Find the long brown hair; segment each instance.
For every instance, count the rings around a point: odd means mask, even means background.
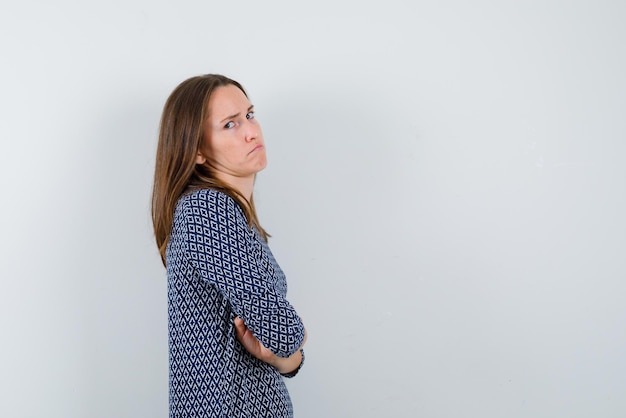
[[[187,79],[177,86],[166,101],[161,118],[152,196],[152,220],[157,245],[164,265],[166,264],[165,254],[172,226],[175,207],[179,198],[187,189],[212,188],[225,193],[235,200],[243,210],[250,227],[254,226],[266,241],[269,235],[260,225],[252,197],[249,202],[241,193],[217,178],[206,163],[202,165],[196,164],[196,158],[204,136],[203,127],[209,112],[209,99],[216,88],[233,84],[248,96],[241,84],[234,80],[219,74],[207,74]]]

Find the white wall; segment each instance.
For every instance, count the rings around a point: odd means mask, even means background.
[[[626,308],[623,301],[626,290],[626,117],[626,6],[620,1],[400,1],[232,2],[131,0],[87,3],[62,0],[0,3],[0,182],[1,188],[0,417],[165,417],[167,413],[167,343],[165,278],[151,234],[149,200],[159,115],[166,97],[181,80],[199,74],[218,71],[241,81],[249,90],[265,133],[271,165],[258,178],[257,199],[262,221],[274,237],[270,243],[289,278],[291,298],[308,325],[307,364],[301,375],[289,382],[297,417],[623,417],[626,413]]]

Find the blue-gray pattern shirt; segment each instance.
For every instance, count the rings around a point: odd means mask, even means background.
[[[170,417],[293,417],[291,401],[281,375],[275,368],[254,358],[240,344],[235,336],[234,319],[238,315],[258,339],[277,355],[284,357],[294,354],[303,343],[304,327],[300,318],[286,298],[287,286],[285,277],[268,246],[255,229],[249,227],[243,212],[236,202],[224,193],[209,189],[192,191],[182,196],[176,206],[171,234],[166,253],[168,284],[169,348],[169,379]]]

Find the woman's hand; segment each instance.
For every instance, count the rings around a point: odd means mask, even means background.
[[[284,374],[296,370],[299,366],[302,360],[302,352],[299,350],[291,356],[286,358],[280,357],[276,355],[262,344],[245,325],[241,318],[236,317],[234,321],[235,329],[237,338],[244,348],[252,355],[258,359],[275,367],[279,372]],[[306,341],[306,330],[305,335],[304,341]]]

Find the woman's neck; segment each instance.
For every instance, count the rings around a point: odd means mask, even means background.
[[[233,188],[243,196],[247,200],[248,204],[251,200],[252,195],[254,186],[255,176],[246,177],[226,176],[219,176],[221,180]]]

